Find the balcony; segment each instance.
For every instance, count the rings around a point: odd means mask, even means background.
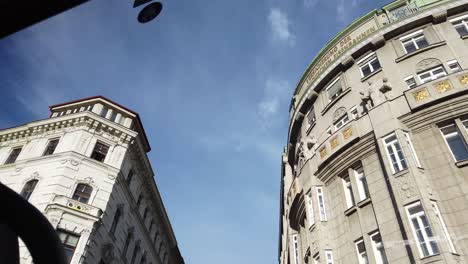
[[[394,22],[402,19],[420,11],[419,7],[416,4],[416,2],[412,2],[407,4],[391,10],[387,12],[388,18],[390,22]]]
[[[442,99],[447,99],[451,96],[464,92],[468,92],[468,71],[454,73],[449,75],[418,86],[412,89],[405,91],[404,94],[412,111],[420,108],[424,106],[428,106]]]
[[[98,218],[102,215],[102,210],[96,207],[86,204],[77,201],[65,196],[59,195],[57,195],[53,200],[53,204],[75,211],[91,216]]]

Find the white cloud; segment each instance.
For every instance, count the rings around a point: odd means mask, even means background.
[[[339,0],[337,4],[337,10],[336,8],[337,16],[337,21],[342,22],[344,22],[346,19],[346,14],[344,0]]]
[[[276,116],[280,107],[281,103],[289,97],[288,93],[290,90],[290,86],[288,82],[284,80],[275,80],[269,77],[265,84],[263,97],[260,101],[257,106],[258,121],[262,128],[266,128],[270,127],[273,122],[277,119]]]
[[[274,8],[270,10],[268,17],[274,39],[277,40],[288,43],[289,45],[294,46],[296,37],[290,30],[290,22],[287,16],[278,8]]]

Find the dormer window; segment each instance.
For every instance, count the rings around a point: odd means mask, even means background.
[[[326,89],[328,96],[329,102],[333,101],[334,100],[340,95],[343,93],[343,90],[340,77],[339,77],[334,80],[334,81],[330,83]]]

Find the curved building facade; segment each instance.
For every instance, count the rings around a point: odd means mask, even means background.
[[[468,11],[468,1],[438,0],[416,0],[412,1],[395,1],[358,19],[333,38],[319,53],[304,73],[296,88],[291,102],[287,145],[282,156],[281,194],[278,259],[280,264],[325,263],[376,263],[468,263]]]

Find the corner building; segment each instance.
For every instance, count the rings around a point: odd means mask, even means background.
[[[287,145],[282,156],[281,193],[278,260],[280,264],[321,263],[325,264],[446,263],[468,263],[468,16],[468,1],[419,0],[415,1],[395,1],[356,20],[336,36],[321,50],[300,79],[291,102]]]
[[[150,146],[138,114],[102,96],[97,96],[76,101],[50,106],[51,117],[0,131],[0,181],[20,194],[42,212],[56,229],[63,243],[69,263],[106,264],[183,264],[184,261],[179,251],[175,237],[154,179],[154,174],[147,156]],[[20,263],[32,263],[32,259],[24,244],[20,243]]]

